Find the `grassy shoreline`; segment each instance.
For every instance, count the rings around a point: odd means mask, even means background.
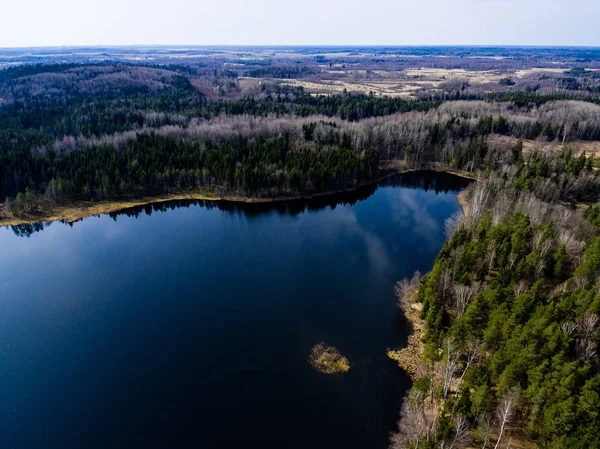
[[[33,215],[15,217],[10,212],[5,210],[6,206],[0,203],[0,226],[14,226],[46,222],[62,221],[70,223],[89,217],[112,213],[131,208],[156,203],[180,200],[226,201],[241,203],[271,203],[294,200],[304,200],[333,195],[347,192],[351,192],[363,187],[375,184],[394,175],[418,171],[407,167],[398,160],[380,167],[382,174],[373,180],[347,189],[297,195],[287,195],[275,197],[253,197],[231,194],[221,194],[217,192],[203,191],[182,192],[169,194],[126,198],[110,201],[77,201],[64,205],[58,205],[46,211]],[[475,179],[467,173],[446,169],[435,170],[471,179]]]
[[[412,303],[411,308],[407,310],[403,310],[403,314],[411,328],[407,341],[406,346],[398,350],[387,349],[387,356],[391,359],[397,362],[398,366],[407,373],[413,383],[427,375],[428,371],[423,359],[425,348],[422,338],[425,331],[425,322],[420,318],[421,308],[421,303]]]

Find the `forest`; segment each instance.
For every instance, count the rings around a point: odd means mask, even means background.
[[[381,164],[397,161],[414,168],[445,167],[471,172],[499,166],[498,154],[505,144],[498,138],[535,139],[547,143],[570,141],[592,141],[600,139],[600,106],[589,103],[570,101],[549,102],[530,110],[517,108],[514,104],[458,101],[445,103],[432,109],[352,121],[338,117],[312,115],[303,117],[287,114],[275,116],[221,115],[208,119],[177,117],[156,114],[152,119],[155,126],[141,125],[132,130],[109,134],[49,135],[33,141],[26,138],[35,131],[22,125],[2,130],[8,136],[2,153],[1,196],[15,213],[32,214],[56,202],[63,203],[71,199],[88,200],[114,199],[126,195],[144,195],[205,189],[259,197],[343,189],[376,179]],[[591,184],[587,189],[572,192],[581,200],[596,194]],[[592,166],[593,160],[580,153],[577,163]],[[117,128],[119,121],[110,121]]]
[[[575,100],[560,94],[542,95],[530,92],[498,93],[485,99],[437,97],[414,99],[368,94],[313,95],[301,87],[264,83],[251,95],[227,99],[209,98],[194,88],[194,79],[177,65],[168,67],[113,64],[38,64],[13,67],[0,71],[0,94],[5,102],[0,108],[0,199],[14,216],[33,215],[71,201],[93,201],[198,190],[255,197],[290,196],[356,187],[378,177],[381,166],[396,161],[410,168],[447,167],[473,173],[497,166],[497,152],[507,145],[501,138],[560,143],[600,140],[600,108],[595,99]],[[594,195],[592,187],[579,195]]]
[[[520,143],[503,154],[500,165],[467,189],[466,207],[447,221],[447,240],[430,273],[400,282],[397,287],[400,305],[405,311],[417,310],[427,329],[422,337],[427,375],[417,380],[403,405],[398,432],[392,436],[392,448],[484,447],[525,447],[519,444],[535,442],[542,448],[600,448],[600,361],[598,357],[600,338],[600,231],[597,204],[577,211],[569,205],[598,180],[595,169],[566,150],[554,155],[532,154],[525,163]]]

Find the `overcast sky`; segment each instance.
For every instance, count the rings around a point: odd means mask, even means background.
[[[299,1],[279,0],[1,0],[0,47],[72,45],[175,44],[222,45],[409,45],[451,44],[569,45],[600,45],[600,0],[305,0]]]

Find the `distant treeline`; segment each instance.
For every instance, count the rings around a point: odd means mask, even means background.
[[[247,72],[247,76],[259,78],[269,77],[283,79],[299,78],[316,73],[314,69],[305,65],[299,65],[295,66],[276,66],[253,69]]]
[[[497,165],[497,148],[490,146],[490,139],[497,135],[549,141],[600,140],[600,106],[585,102],[556,101],[556,97],[540,97],[532,93],[507,93],[496,102],[471,101],[411,100],[381,96],[346,94],[323,96],[305,94],[301,88],[263,84],[260,96],[213,102],[196,91],[187,77],[164,69],[121,65],[21,66],[1,72],[0,92],[9,100],[0,107],[0,200],[14,200],[13,210],[30,211],[44,207],[44,203],[74,199],[103,199],[132,194],[144,194],[207,188],[255,196],[339,189],[354,186],[375,177],[379,160],[401,160],[415,168],[438,164],[471,172]]]

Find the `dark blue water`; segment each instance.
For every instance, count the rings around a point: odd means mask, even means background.
[[[399,347],[406,339],[407,326],[397,311],[392,288],[397,279],[430,269],[444,239],[444,220],[459,208],[455,193],[466,181],[448,175],[421,173],[399,176],[352,194],[266,206],[244,206],[227,203],[169,203],[133,209],[122,214],[89,218],[70,226],[59,222],[45,227],[0,228],[0,448],[123,448],[127,447],[202,448],[385,448],[398,413],[401,398],[410,384],[406,375],[385,356],[386,347]],[[316,372],[306,361],[311,347],[321,340],[338,347],[354,366],[347,375],[329,376]]]

